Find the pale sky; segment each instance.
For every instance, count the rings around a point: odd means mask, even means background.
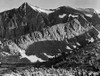
[[[65,5],[66,6],[70,6],[74,8],[93,8],[98,11],[100,11],[100,0],[0,0],[0,12],[5,10],[9,10],[10,9],[19,7],[22,3],[27,2],[35,6],[36,6],[46,9],[51,9],[49,8],[53,9],[51,8],[57,8],[57,7]]]

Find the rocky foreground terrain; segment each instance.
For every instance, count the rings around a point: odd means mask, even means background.
[[[52,66],[53,67],[57,69],[58,69],[58,67],[66,69],[66,71],[71,68],[75,70],[75,68],[83,69],[83,70],[87,71],[98,72],[99,75],[100,65],[100,55],[99,51],[100,47],[100,15],[94,9],[90,8],[84,8],[86,9],[80,8],[74,8],[67,6],[62,6],[55,9],[43,9],[32,5],[27,3],[23,3],[19,8],[10,9],[0,13],[0,58],[1,74],[10,69],[11,70],[17,69],[19,67],[24,67],[24,69],[29,66],[36,67],[46,67],[48,68]]]

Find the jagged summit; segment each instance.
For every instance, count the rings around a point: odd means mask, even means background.
[[[18,8],[25,8],[29,6],[30,5],[26,2],[25,2]]]
[[[22,11],[27,12],[27,10],[32,9],[28,3],[26,2],[25,2],[17,9],[20,9],[21,11],[24,10]]]
[[[42,13],[41,12],[48,14],[55,11],[48,9],[44,9],[37,6],[35,6],[26,2],[24,2],[19,8],[19,9],[27,11],[27,10],[32,9],[35,11]]]

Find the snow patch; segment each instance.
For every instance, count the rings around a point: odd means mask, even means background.
[[[67,15],[65,14],[61,14],[63,15],[59,15],[59,18],[63,18]]]
[[[54,58],[56,56],[52,56],[45,53],[42,53],[49,58]]]
[[[6,52],[1,52],[6,56],[9,56],[12,55]]]
[[[95,9],[95,13],[100,13],[100,11]]]
[[[28,56],[25,54],[25,50],[19,50],[19,51],[21,55],[20,59],[25,58],[26,58],[32,62],[38,62],[36,61],[44,62],[44,60],[42,60],[42,59],[37,57],[36,55],[32,55]]]
[[[68,46],[66,46],[66,49],[73,50]]]
[[[88,41],[93,42],[94,42],[94,39],[92,38]]]
[[[30,4],[31,8],[33,8],[35,10],[41,12],[39,13],[43,12],[47,14],[49,14],[53,12],[55,12],[48,9],[43,9],[39,7],[35,6],[34,6]]]
[[[98,35],[98,38],[100,38],[100,32]]]
[[[78,17],[78,15],[75,15],[69,14],[69,17]]]
[[[20,59],[24,58],[28,58],[27,59],[31,61],[29,62],[38,62],[36,61],[44,62],[44,60],[42,60],[42,59],[37,57],[36,55],[32,55],[28,56],[26,55],[25,50],[20,49],[18,46],[13,43],[8,43],[10,44],[7,44],[10,49],[10,50],[14,51],[16,48],[16,51],[20,53],[21,56]]]
[[[62,54],[60,53],[56,54],[59,56]]]
[[[76,45],[73,45],[74,48],[76,48]]]
[[[80,46],[82,46],[77,42],[75,43]]]
[[[92,18],[93,15],[89,14],[84,14],[87,16]]]
[[[89,39],[85,39],[88,40],[90,42],[94,42],[94,41],[93,37]]]

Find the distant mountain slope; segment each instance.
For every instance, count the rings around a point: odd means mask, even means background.
[[[43,9],[32,5],[27,3],[23,3],[19,8],[16,8],[2,12],[0,14],[0,56],[0,62],[3,63],[25,63],[36,62],[38,61],[43,62],[48,61],[49,58],[53,58],[56,56],[57,56],[63,52],[65,52],[65,53],[73,50],[82,48],[87,45],[99,39],[100,38],[99,25],[100,19],[97,13],[88,8],[86,9],[75,9],[70,7],[64,6],[59,7],[56,9]],[[86,14],[88,13],[89,15]]]

